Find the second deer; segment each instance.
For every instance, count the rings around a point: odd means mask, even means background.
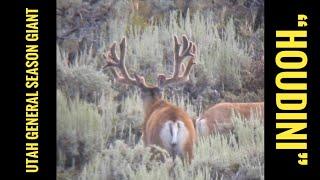
[[[126,40],[124,37],[120,44],[120,58],[116,52],[116,42],[114,42],[105,56],[107,63],[104,68],[109,67],[111,68],[113,74],[118,82],[139,87],[141,91],[141,96],[143,101],[144,115],[144,120],[142,128],[142,138],[145,145],[157,145],[165,149],[174,157],[179,156],[183,158],[186,158],[190,161],[193,157],[193,145],[196,140],[196,133],[191,119],[185,111],[163,99],[162,91],[165,86],[175,83],[182,83],[189,80],[190,71],[195,63],[196,47],[194,43],[188,40],[186,36],[182,36],[182,43],[179,42],[178,38],[174,35],[174,69],[173,74],[169,77],[167,77],[163,74],[159,74],[157,80],[157,85],[151,85],[146,82],[144,77],[134,73],[132,77],[128,72],[125,63]],[[186,68],[182,61],[188,57],[190,57]]]
[[[196,129],[199,136],[206,136],[211,134],[220,133],[227,133],[233,129],[234,125],[232,121],[232,114],[235,113],[235,115],[240,115],[241,118],[248,119],[254,114],[252,113],[257,113],[259,119],[263,119],[264,111],[264,102],[256,102],[254,103],[219,103],[211,107],[202,114],[195,122]]]

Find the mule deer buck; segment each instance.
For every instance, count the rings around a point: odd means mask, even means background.
[[[177,156],[181,157],[182,159],[186,158],[190,162],[193,157],[193,145],[196,140],[196,132],[192,120],[185,111],[180,108],[175,106],[163,99],[162,92],[163,88],[167,85],[177,83],[182,83],[189,80],[190,71],[195,63],[196,45],[192,42],[188,40],[186,36],[182,36],[182,45],[176,36],[174,36],[174,69],[173,74],[169,77],[167,77],[163,74],[159,74],[157,78],[157,85],[151,85],[145,82],[145,78],[135,73],[131,76],[128,72],[125,63],[126,40],[124,37],[120,44],[120,58],[116,53],[116,42],[114,42],[105,56],[107,62],[104,68],[110,67],[113,74],[118,82],[139,87],[141,91],[141,96],[143,101],[144,113],[144,121],[142,127],[142,139],[145,145],[157,145],[167,150],[174,158]],[[182,61],[188,57],[190,57],[186,68]]]
[[[230,131],[233,130],[232,114],[235,113],[235,115],[240,115],[240,117],[247,119],[249,119],[252,114],[252,112],[258,114],[259,118],[263,119],[264,111],[264,102],[257,102],[255,103],[220,103],[213,106],[207,110],[197,119],[196,120],[195,124],[197,132],[199,136],[205,136],[219,132],[220,133],[225,133]]]

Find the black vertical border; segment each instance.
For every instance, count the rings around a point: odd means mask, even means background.
[[[297,0],[265,0],[265,106],[266,110],[265,133],[265,179],[275,179],[281,177],[285,177],[285,179],[313,179],[319,176],[320,158],[320,95],[320,77],[319,52],[320,20],[319,11],[317,8],[316,1],[308,0],[301,1]],[[14,35],[12,39],[14,40],[14,70],[15,84],[13,92],[15,93],[15,109],[14,120],[15,132],[14,147],[15,151],[13,177],[21,179],[56,179],[56,15],[56,1],[33,1],[29,0],[23,1],[16,0],[14,4]],[[274,78],[277,71],[274,64],[275,50],[275,29],[290,27],[295,26],[297,13],[305,13],[309,16],[308,23],[308,89],[308,104],[310,111],[308,115],[308,130],[309,166],[303,168],[296,163],[296,153],[291,153],[287,151],[275,151],[275,119],[274,115],[275,109],[275,91]],[[24,133],[25,129],[24,112],[25,99],[24,74],[24,56],[25,44],[24,40],[25,30],[25,7],[35,7],[39,8],[40,58],[40,68],[39,72],[40,84],[39,116],[40,139],[39,150],[40,172],[33,175],[28,175],[24,172],[25,162],[25,148]]]
[[[15,85],[13,91],[15,93],[14,126],[15,131],[14,148],[14,162],[13,179],[35,179],[47,180],[56,179],[56,0],[16,0],[14,3],[14,20],[13,27],[14,27],[12,40],[14,41],[14,52],[13,59],[14,63]],[[25,23],[25,8],[39,8],[39,96],[39,173],[26,173],[25,170],[25,113],[25,46],[26,45],[25,38]]]
[[[265,118],[265,179],[276,179],[280,178],[287,179],[320,179],[320,119],[320,91],[319,87],[320,83],[319,47],[320,35],[320,29],[319,22],[320,22],[318,5],[316,5],[316,1],[308,0],[283,0],[279,1],[273,0],[265,0],[265,111],[266,109]],[[300,151],[290,150],[275,150],[276,125],[275,112],[277,111],[275,101],[275,95],[276,91],[275,78],[279,70],[276,66],[275,61],[276,53],[280,50],[276,50],[276,39],[275,34],[276,30],[297,29],[297,16],[299,13],[308,15],[308,25],[307,29],[308,33],[308,47],[306,51],[308,56],[308,64],[306,68],[308,76],[308,102],[307,106],[308,110],[308,125],[307,129],[309,166],[300,166],[297,162],[297,153]]]

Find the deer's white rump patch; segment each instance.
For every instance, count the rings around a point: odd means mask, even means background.
[[[209,132],[209,130],[207,124],[207,120],[204,118],[200,118],[196,119],[196,130],[198,134],[198,135],[203,136],[207,135]]]
[[[185,143],[188,138],[189,133],[185,125],[182,121],[176,121],[176,122],[169,120],[163,125],[161,130],[160,133],[160,137],[163,145],[165,149],[166,149],[170,152],[168,153],[172,153],[175,155],[183,156],[183,147]]]

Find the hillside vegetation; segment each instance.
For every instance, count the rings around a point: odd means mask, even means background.
[[[140,1],[136,0],[57,0],[57,149],[57,171],[58,179],[95,179],[99,180],[112,179],[263,179],[264,157],[264,130],[260,120],[254,116],[249,123],[243,123],[240,117],[234,117],[236,128],[231,134],[217,135],[199,139],[195,147],[195,157],[191,164],[186,166],[179,160],[174,162],[163,149],[156,147],[145,147],[140,139],[141,135],[140,129],[143,121],[143,107],[139,89],[117,83],[108,69],[102,70],[105,61],[103,55],[113,41],[119,41],[124,35],[127,39],[127,49],[126,54],[128,70],[145,76],[148,82],[155,84],[157,73],[171,74],[173,64],[173,35],[187,35],[198,47],[196,63],[191,73],[190,81],[182,86],[171,86],[165,89],[164,95],[166,99],[187,111],[194,119],[209,106],[221,102],[240,102],[263,101],[264,85],[264,44],[263,5],[263,1],[257,0],[198,0],[175,1],[149,0]],[[156,150],[158,159],[150,158]]]

